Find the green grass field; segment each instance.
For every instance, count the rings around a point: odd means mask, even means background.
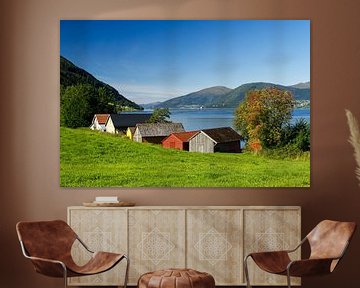
[[[61,187],[308,187],[310,183],[310,160],[280,160],[272,159],[247,153],[232,154],[228,153],[216,153],[212,154],[194,153],[163,148],[159,145],[133,142],[127,138],[93,131],[86,129],[71,129],[61,127],[60,170],[60,181]]]

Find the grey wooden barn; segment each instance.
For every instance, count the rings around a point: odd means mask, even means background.
[[[136,127],[135,132],[133,136],[133,140],[137,142],[147,142],[157,144],[161,144],[162,140],[164,139],[172,133],[183,132],[185,131],[183,125],[180,123],[145,123],[143,124],[137,124]]]
[[[205,129],[200,131],[192,137],[189,141],[189,152],[199,152],[205,153],[224,152],[237,153],[241,152],[240,142],[242,138],[236,131],[229,127],[225,127],[221,128]]]

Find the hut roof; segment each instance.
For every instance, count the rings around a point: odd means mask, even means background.
[[[129,131],[130,129],[131,134],[135,134],[134,133],[136,129],[136,127],[128,127]]]
[[[199,132],[200,131],[190,131],[186,132],[181,132],[177,133],[173,133],[169,136],[173,135],[174,136],[183,142],[188,142],[190,138]]]
[[[173,133],[179,132],[183,132],[185,131],[183,125],[180,123],[146,123],[142,124],[137,124],[136,126],[140,133],[142,137],[148,137],[163,136],[167,136]]]
[[[95,121],[95,117],[96,118],[99,124],[105,125],[110,115],[111,114],[95,114],[94,119]]]
[[[216,142],[219,143],[238,141],[242,139],[241,135],[239,134],[234,130],[230,127],[224,127],[220,128],[216,128],[200,130],[207,135]]]
[[[152,114],[146,113],[141,114],[139,113],[122,113],[118,114],[110,114],[110,118],[111,118],[115,128],[128,127],[133,127],[137,124],[142,123],[144,123],[150,119],[151,115]]]

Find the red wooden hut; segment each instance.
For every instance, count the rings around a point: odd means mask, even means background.
[[[190,132],[185,132],[173,133],[171,134],[162,141],[162,146],[165,148],[171,148],[181,150],[189,151],[189,139],[197,133],[200,131],[188,131]]]

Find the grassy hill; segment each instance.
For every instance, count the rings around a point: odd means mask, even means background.
[[[207,154],[165,149],[158,145],[133,142],[126,138],[93,131],[83,128],[79,129],[61,128],[60,169],[60,181],[61,187],[308,187],[310,183],[310,160],[276,160],[254,155],[249,153],[232,154],[224,153]]]

